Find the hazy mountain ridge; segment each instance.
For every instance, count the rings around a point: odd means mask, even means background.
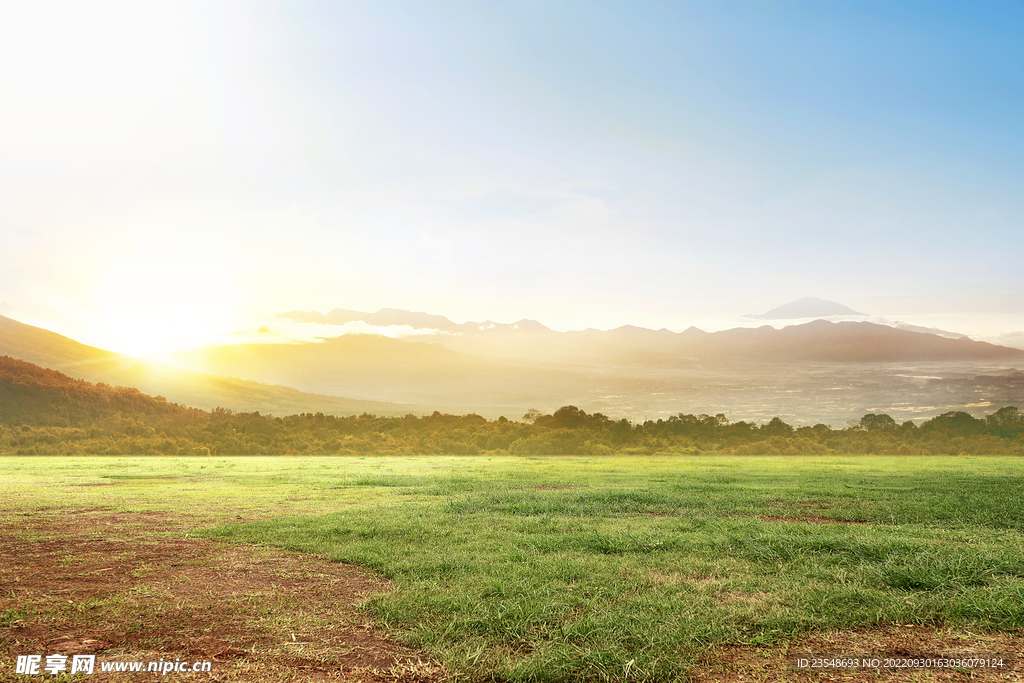
[[[338,324],[361,321],[373,326],[406,325],[415,329],[435,329],[445,333],[432,337],[434,342],[456,351],[489,356],[569,363],[670,364],[740,360],[767,363],[811,361],[842,362],[969,361],[1024,361],[1024,351],[973,340],[965,337],[902,324],[905,329],[866,321],[813,321],[777,329],[767,324],[757,328],[740,328],[708,333],[692,326],[681,333],[626,325],[608,331],[592,330],[558,332],[529,319],[515,323],[471,322],[456,324],[442,316],[389,309],[368,313],[336,309],[329,314],[291,312],[277,315],[287,319]]]
[[[204,409],[219,407],[248,411],[259,411],[286,414],[308,412],[327,412],[338,414],[373,412],[380,414],[403,414],[413,407],[373,401],[359,401],[333,396],[323,396],[304,393],[288,386],[274,386],[244,379],[237,379],[159,364],[85,345],[53,332],[0,316],[0,354],[58,371],[77,379],[136,388],[145,393],[164,396],[170,401]]]
[[[515,417],[532,407],[548,412],[566,404],[636,421],[684,412],[713,414],[723,412],[753,421],[780,415],[796,424],[821,422],[836,425],[868,412],[886,412],[901,420],[925,418],[946,410],[984,411],[989,404],[1024,404],[1024,383],[1017,381],[1011,366],[1024,360],[1024,352],[965,339],[955,340],[868,323],[819,321],[778,330],[769,326],[712,333],[693,328],[678,332],[626,326],[607,331],[556,332],[541,325],[474,325],[477,333],[418,336],[403,340],[368,334],[351,334],[307,344],[262,343],[216,346],[177,355],[197,372],[156,364],[89,347],[48,331],[0,317],[0,352],[93,381],[134,387],[184,405],[289,414],[306,412],[399,414],[443,412]],[[390,310],[381,320],[411,320]],[[437,318],[420,318],[422,324],[438,324]]]
[[[474,335],[481,334],[485,335],[505,332],[534,333],[555,332],[537,321],[526,319],[513,323],[497,323],[492,321],[456,323],[441,315],[387,308],[381,309],[374,313],[362,312],[338,308],[326,314],[316,312],[294,311],[276,314],[276,317],[305,322],[339,325],[360,321],[372,326],[382,327],[397,326],[406,326],[416,329],[426,329],[455,334]]]
[[[893,328],[914,332],[927,333],[949,338],[954,339],[971,338],[967,335],[931,327],[927,327],[909,324],[901,321],[896,321],[890,324]]]
[[[263,344],[223,346],[178,355],[179,360],[202,370],[288,384],[304,390],[431,405],[446,411],[472,410],[481,414],[515,416],[530,408],[549,410],[569,404],[615,416],[639,419],[685,411],[743,415],[744,419],[766,419],[780,413],[799,423],[805,420],[841,424],[858,412],[886,411],[905,419],[925,417],[938,410],[977,406],[994,399],[1012,403],[1023,389],[997,379],[1014,363],[1024,362],[1024,353],[1007,347],[902,330],[874,323],[816,321],[777,329],[768,325],[709,333],[694,327],[679,332],[624,326],[610,330],[555,331],[541,325],[444,323],[447,317],[385,309],[379,316],[346,310],[333,321],[431,325],[444,333],[394,339],[374,334],[350,334],[312,344]],[[958,379],[988,372],[994,379],[967,385]],[[304,320],[326,320],[327,315],[304,313]]]
[[[216,346],[175,354],[175,358],[190,367],[219,374],[246,376],[262,381],[287,384],[308,391],[343,394],[351,397],[442,406],[448,408],[453,405],[485,407],[508,404],[508,397],[515,397],[514,405],[526,400],[542,405],[571,397],[574,390],[587,383],[586,377],[561,367],[538,367],[527,363],[454,351],[439,343],[398,340],[376,335],[349,334],[310,344],[243,344]]]

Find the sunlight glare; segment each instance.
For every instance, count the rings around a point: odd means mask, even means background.
[[[119,258],[112,258],[98,281],[94,295],[96,318],[92,324],[101,337],[100,345],[104,348],[134,356],[154,358],[173,351],[202,345],[231,327],[244,298],[237,286],[235,270],[226,259],[216,257],[211,253],[197,253],[188,249],[160,244]]]

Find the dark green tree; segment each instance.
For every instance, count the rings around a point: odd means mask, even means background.
[[[860,419],[859,427],[867,431],[886,430],[895,430],[898,426],[895,420],[890,416],[886,414],[881,414],[877,415],[868,413]]]

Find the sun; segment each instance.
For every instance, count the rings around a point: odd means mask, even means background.
[[[182,245],[153,244],[144,249],[133,249],[108,262],[96,278],[91,307],[93,336],[103,348],[133,356],[153,358],[178,350],[200,346],[222,334],[236,323],[239,309],[245,298],[237,285],[237,271],[231,260],[210,250],[198,251]]]

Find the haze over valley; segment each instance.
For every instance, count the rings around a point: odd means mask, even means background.
[[[692,327],[679,332],[624,326],[609,330],[555,331],[536,321],[455,323],[442,315],[385,309],[370,313],[335,308],[327,314],[294,311],[275,315],[274,321],[234,336],[233,342],[176,351],[163,364],[83,345],[49,331],[0,317],[0,353],[92,381],[131,386],[187,405],[208,409],[219,407],[274,414],[305,413],[398,415],[442,412],[518,419],[531,409],[550,413],[564,404],[636,422],[664,419],[680,413],[727,414],[732,418],[764,423],[777,415],[794,425],[823,423],[838,427],[867,413],[885,413],[900,421],[926,419],[956,409],[980,415],[996,406],[1024,403],[1024,351],[940,330],[909,330],[899,323],[880,324],[839,304],[809,297],[778,308],[798,317],[749,316],[777,324],[709,332]],[[307,338],[295,339],[292,323],[302,324]],[[826,313],[826,317],[803,322],[813,312]]]
[[[739,419],[764,420],[780,415],[796,424],[839,424],[869,412],[885,412],[900,420],[926,418],[955,408],[978,411],[1024,399],[1024,377],[1015,367],[1024,367],[1024,351],[981,342],[951,332],[902,330],[899,322],[887,325],[863,321],[864,316],[833,302],[807,297],[788,306],[798,324],[765,326],[708,333],[692,327],[680,332],[625,326],[610,330],[554,331],[537,321],[454,323],[442,315],[385,309],[372,313],[335,309],[326,314],[294,311],[277,315],[280,320],[320,324],[326,333],[359,321],[378,334],[347,334],[310,343],[273,343],[273,325],[263,328],[268,339],[255,343],[229,344],[174,354],[177,362],[204,371],[283,384],[318,393],[435,406],[442,410],[516,417],[529,407],[549,412],[564,404],[636,421],[665,418],[678,413],[726,413]],[[818,312],[833,318],[798,322]]]

